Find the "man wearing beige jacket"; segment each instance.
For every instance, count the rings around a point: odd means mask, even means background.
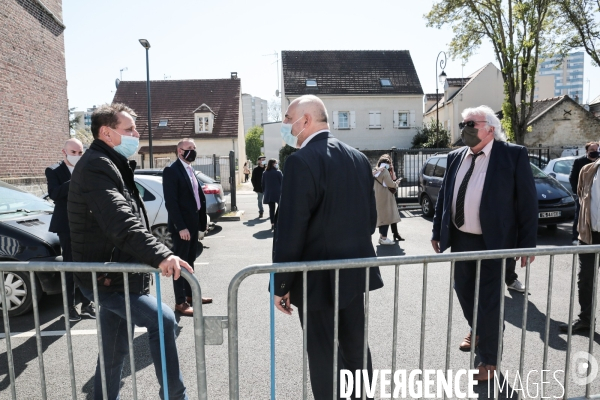
[[[578,221],[579,241],[579,245],[587,245],[600,244],[600,176],[598,176],[600,160],[584,166],[579,174],[577,189],[580,205],[580,209]],[[579,254],[578,293],[580,308],[579,318],[572,322],[572,333],[589,331],[591,324],[591,313],[593,294],[593,283],[595,259],[595,253]],[[559,329],[563,332],[568,332],[568,323],[559,325]]]

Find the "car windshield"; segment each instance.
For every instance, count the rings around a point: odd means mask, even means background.
[[[569,160],[564,160],[556,161],[553,168],[553,172],[557,173],[566,174],[570,174],[574,161],[573,159]]]
[[[531,163],[530,164],[534,179],[535,178],[545,178],[548,176],[543,172],[538,168],[538,167]]]
[[[46,201],[29,193],[20,190],[3,182],[0,182],[0,219],[7,218],[12,218],[17,213],[49,212],[53,212],[53,205]]]

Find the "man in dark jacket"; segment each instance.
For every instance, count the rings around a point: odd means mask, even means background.
[[[339,141],[330,134],[325,106],[318,97],[309,95],[300,97],[291,103],[285,115],[282,127],[285,142],[301,149],[286,159],[285,173],[282,184],[280,205],[275,230],[273,257],[274,263],[375,257],[372,239],[377,219],[371,167],[367,158],[357,150]],[[333,394],[334,311],[335,274],[333,270],[309,272],[307,276],[307,347],[312,391],[316,400],[331,399]],[[358,370],[363,369],[364,311],[364,298],[366,269],[343,269],[339,273],[339,359],[337,377],[341,369]],[[303,315],[303,273],[295,272],[275,274],[274,296],[275,306],[284,313],[291,315],[291,303],[297,306],[301,324]],[[369,290],[380,289],[383,285],[378,266],[369,269]],[[371,351],[367,348],[367,371],[372,377]]]
[[[586,153],[585,155],[576,159],[573,163],[569,177],[569,181],[572,189],[573,194],[577,195],[579,174],[581,170],[584,166],[593,162],[597,159],[599,155],[598,151],[599,147],[599,143],[595,142],[590,142],[585,145]],[[576,210],[573,223],[572,236],[572,244],[575,245],[579,244],[578,237],[578,219],[580,208],[580,202],[576,201]]]
[[[54,210],[49,228],[50,232],[57,233],[60,242],[63,261],[69,262],[72,261],[71,240],[67,212],[67,203],[71,174],[76,164],[83,154],[83,145],[78,139],[72,138],[66,141],[62,152],[64,160],[45,169],[45,174],[47,179],[48,189],[48,196],[54,201]],[[81,320],[81,315],[85,315],[90,318],[95,318],[95,312],[93,304],[85,296],[81,296],[81,314],[77,310],[75,306],[75,295],[77,290],[74,281],[73,272],[66,272],[65,276],[67,292],[67,303],[69,310],[69,320],[73,322]]]
[[[207,227],[206,204],[206,199],[202,189],[202,185],[199,181],[191,164],[196,158],[196,147],[193,139],[182,139],[177,146],[178,159],[163,170],[163,193],[168,214],[168,226],[173,242],[173,252],[186,261],[193,268],[197,252],[199,231],[205,231]],[[193,315],[191,287],[187,281],[183,279],[173,280],[176,305],[175,309],[183,315],[189,316]],[[202,299],[203,304],[212,303],[212,299],[207,297]]]
[[[142,262],[161,270],[163,276],[179,278],[181,267],[193,272],[189,265],[156,240],[149,232],[145,209],[134,181],[133,173],[127,160],[138,149],[139,135],[136,130],[133,111],[122,103],[100,106],[92,115],[92,133],[95,140],[80,160],[72,175],[67,206],[72,240],[73,260],[77,262],[108,262],[131,263]],[[128,348],[125,296],[129,296],[132,324],[148,328],[150,351],[161,390],[160,397],[163,393],[157,299],[149,294],[150,274],[129,274],[129,293],[124,292],[123,273],[104,274],[98,273],[99,314],[104,354],[106,383],[109,400],[118,398],[123,364]],[[172,309],[162,304],[169,399],[188,399],[180,371],[175,340],[177,324]],[[76,273],[75,278],[83,294],[90,299],[94,297],[91,273]],[[100,364],[98,360],[95,378],[95,399],[102,399]]]
[[[262,175],[265,169],[266,157],[262,156],[257,158],[257,166],[253,169],[251,178],[251,182],[253,186],[253,191],[257,193],[258,206],[259,210],[259,218],[262,218],[264,210],[263,207],[263,200],[262,179]]]

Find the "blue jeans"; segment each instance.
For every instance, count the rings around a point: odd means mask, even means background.
[[[103,345],[108,400],[118,400],[124,359],[129,354],[127,330],[125,299],[125,293],[113,292],[105,293],[99,292],[98,316],[100,320]],[[146,327],[148,332],[150,352],[154,365],[156,375],[161,388],[159,395],[163,400],[163,382],[160,350],[157,299],[150,295],[128,294],[130,299],[132,325]],[[188,399],[179,366],[176,344],[176,332],[177,324],[174,313],[168,306],[162,303],[163,315],[164,338],[169,396],[170,400]],[[98,359],[94,383],[94,399],[102,399],[102,392],[100,366]],[[93,299],[93,291],[80,286],[82,294],[89,299]]]
[[[258,193],[257,191],[258,208],[260,213],[262,213],[264,212],[263,205],[263,193]]]

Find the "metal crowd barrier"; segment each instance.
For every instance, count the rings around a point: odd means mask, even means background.
[[[4,272],[29,272],[31,283],[36,279],[33,272],[61,272],[63,306],[68,352],[70,381],[71,385],[72,399],[77,399],[71,332],[67,305],[65,272],[91,272],[93,279],[94,304],[99,304],[96,274],[102,272],[124,273],[124,279],[125,291],[128,292],[129,284],[127,273],[156,273],[157,297],[159,308],[159,324],[162,328],[161,294],[160,289],[160,278],[156,269],[144,264],[106,263],[33,262],[0,262],[0,297],[2,305],[7,304],[5,289]],[[194,313],[194,330],[198,399],[207,400],[207,395],[205,352],[204,346],[205,340],[201,300],[201,288],[195,276],[187,271],[182,269],[181,277],[187,280],[192,288]],[[38,305],[38,296],[36,285],[31,284],[38,358],[41,399],[47,399],[46,384]],[[2,307],[10,382],[10,391],[13,400],[17,399],[10,331],[10,325],[7,307]],[[137,391],[130,304],[129,297],[125,296],[131,374],[133,398],[138,399]],[[96,318],[96,322],[103,397],[106,400],[107,396],[100,318]],[[163,364],[163,379],[165,392],[167,392],[167,380],[166,376],[164,348],[161,344],[161,353]],[[165,393],[165,399],[168,399],[168,393]],[[161,343],[164,338],[161,334]]]
[[[265,264],[250,266],[238,272],[229,284],[228,305],[229,329],[228,333],[229,353],[229,387],[231,400],[239,400],[238,321],[238,291],[242,282],[250,276],[258,274],[289,272],[303,272],[303,372],[302,376],[303,392],[303,399],[308,399],[307,352],[307,273],[310,271],[335,270],[334,339],[335,344],[338,339],[339,302],[339,276],[340,270],[355,268],[365,268],[366,278],[365,289],[365,318],[363,352],[363,369],[366,369],[367,361],[368,321],[369,311],[369,268],[395,266],[392,356],[392,372],[396,369],[400,265],[423,264],[422,308],[421,319],[419,369],[424,370],[425,334],[428,264],[446,262],[451,262],[448,304],[448,323],[445,366],[447,371],[450,366],[450,349],[452,326],[453,292],[453,283],[455,263],[461,261],[476,261],[476,271],[474,313],[471,338],[476,338],[481,260],[502,259],[502,275],[501,284],[497,373],[501,372],[503,336],[506,258],[526,256],[550,256],[548,272],[548,291],[544,338],[543,369],[547,371],[552,289],[554,270],[554,258],[558,255],[573,255],[566,358],[564,374],[564,398],[568,399],[573,314],[575,302],[575,288],[578,265],[578,254],[596,253],[593,292],[592,316],[595,316],[597,297],[597,279],[600,245],[591,246],[575,246],[548,248],[535,248],[439,254],[412,256],[402,256],[272,264]],[[526,267],[525,287],[522,318],[519,372],[523,377],[530,266],[529,258]],[[333,356],[333,399],[337,400],[338,378],[336,345]],[[589,353],[593,354],[595,319],[592,319],[589,338]],[[470,355],[470,366],[473,366],[476,345],[472,345]],[[590,398],[590,381],[586,385],[586,398]],[[494,398],[498,400],[499,392],[495,390]],[[542,397],[544,394],[544,383],[542,378]],[[365,399],[364,385],[361,398]],[[392,394],[394,390],[394,380],[392,380]],[[521,390],[517,397],[521,399]]]

